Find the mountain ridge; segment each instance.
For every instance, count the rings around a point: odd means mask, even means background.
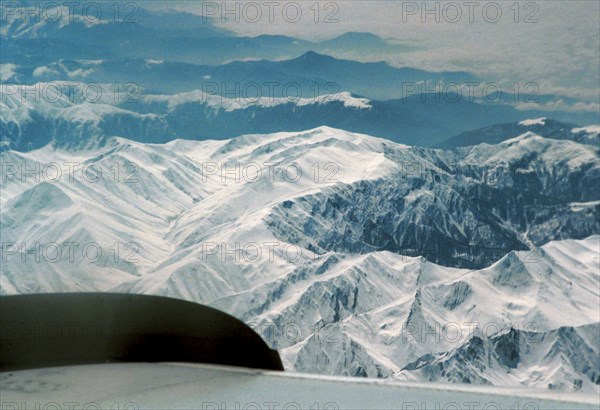
[[[174,140],[165,144],[145,144],[120,138],[108,140],[106,145],[79,150],[48,146],[33,152],[1,152],[3,162],[35,169],[34,163],[77,163],[72,181],[65,177],[54,183],[16,177],[3,183],[1,225],[4,240],[27,246],[4,249],[0,290],[1,294],[93,290],[158,294],[209,304],[251,324],[270,346],[280,350],[287,369],[328,374],[537,387],[597,393],[599,380],[584,365],[598,359],[597,348],[587,329],[576,345],[588,352],[584,361],[578,361],[573,347],[551,348],[581,326],[597,327],[598,240],[599,196],[587,188],[597,182],[600,165],[593,146],[529,135],[498,144],[443,151],[396,144],[387,140],[325,127],[310,130],[205,141]],[[48,249],[36,262],[33,244],[65,243],[80,243],[71,262],[65,247],[60,259],[50,263]],[[461,378],[455,370],[442,374],[434,369],[454,363],[462,350],[474,352],[471,359],[460,360]],[[98,182],[86,181],[80,171],[84,163],[106,171]],[[79,250],[86,244],[103,251],[98,261],[85,260]],[[44,197],[44,207],[32,213],[22,206],[30,196]],[[499,349],[492,365],[482,367],[479,358]],[[536,335],[549,342],[519,346]],[[531,168],[536,171],[523,182],[516,177]],[[114,165],[119,164],[119,180],[114,181]],[[399,220],[409,228],[393,231]],[[427,235],[426,239],[411,240],[411,234]],[[281,164],[268,173],[267,163]],[[516,183],[521,196],[512,197]],[[508,353],[521,348],[518,358]],[[478,200],[492,194],[483,205]],[[565,190],[576,179],[583,181]],[[545,377],[536,377],[541,367]]]

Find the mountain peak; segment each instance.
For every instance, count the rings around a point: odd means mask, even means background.
[[[334,38],[337,39],[343,39],[341,38],[350,39],[358,39],[365,40],[363,39],[378,40],[383,40],[382,38],[372,33],[368,32],[362,32],[350,31],[352,32],[347,32],[336,37]]]
[[[294,60],[298,61],[315,62],[327,61],[331,61],[336,60],[335,58],[328,55],[318,53],[314,51],[308,51]]]
[[[524,134],[533,133],[541,137],[558,140],[570,140],[585,144],[593,144],[597,142],[597,135],[595,127],[578,128],[575,124],[566,123],[543,117],[545,118],[526,119],[519,122],[511,123],[498,124],[471,131],[464,132],[448,139],[437,145],[440,148],[451,148],[465,146],[471,146],[485,143],[495,145],[518,137]]]

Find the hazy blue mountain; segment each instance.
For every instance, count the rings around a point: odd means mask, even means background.
[[[115,19],[114,3],[97,3],[103,7],[100,20],[63,11],[61,20],[53,21],[46,19],[25,19],[18,13],[7,15],[0,24],[1,48],[3,62],[47,64],[62,59],[162,59],[203,64],[218,64],[237,58],[267,58],[288,56],[306,51],[311,43],[284,36],[237,37],[227,31],[214,26],[211,20],[192,14],[173,11],[157,12],[142,9],[125,9],[122,3],[119,16]]]
[[[319,45],[320,49],[325,50],[330,50],[334,52],[342,50],[356,50],[357,53],[384,53],[393,51],[398,52],[414,49],[415,48],[406,45],[390,43],[390,42],[374,34],[366,32],[348,32],[331,39],[320,42]]]
[[[321,51],[334,50],[341,53],[355,53],[364,48],[394,52],[400,47],[369,33],[355,33],[320,43],[316,43],[280,35],[261,35],[253,37],[237,36],[214,25],[212,19],[176,11],[152,11],[141,8],[136,10],[121,8],[119,17],[115,19],[114,3],[99,3],[103,8],[100,20],[93,20],[88,15],[71,17],[65,10],[62,21],[23,19],[19,13],[7,14],[0,24],[1,50],[4,62],[11,62],[19,64],[47,64],[63,59],[128,59],[150,59],[176,61],[189,63],[217,65],[240,59],[280,59],[298,56],[311,50]],[[35,7],[35,2],[29,5]]]
[[[236,61],[219,66],[201,65],[170,61],[145,59],[131,60],[77,60],[65,59],[41,66],[38,61],[18,68],[20,79],[30,84],[40,81],[71,80],[106,83],[121,83],[134,82],[145,89],[160,93],[174,93],[199,89],[229,95],[233,89],[238,97],[271,96],[284,97],[284,88],[290,86],[288,94],[296,95],[298,86],[303,97],[349,91],[375,99],[399,98],[403,96],[402,84],[418,82],[446,83],[451,82],[462,83],[476,80],[473,76],[465,72],[430,72],[409,68],[397,68],[384,63],[363,63],[335,58],[310,51],[296,58],[282,61],[261,60],[257,61]],[[275,83],[272,89],[267,85]],[[258,84],[258,90],[252,84]]]
[[[267,68],[274,67],[280,71],[297,75],[302,74],[311,78],[321,78],[334,82],[339,86],[341,91],[349,91],[375,99],[384,99],[403,98],[406,93],[403,89],[403,83],[427,82],[443,84],[452,82],[460,84],[472,81],[477,81],[477,77],[465,72],[430,72],[406,67],[400,68],[393,67],[384,62],[364,63],[348,60],[339,59],[313,52],[308,52],[295,59],[272,63],[262,62],[262,66]]]
[[[195,35],[194,31],[188,33],[176,32],[164,35],[163,31],[155,30],[134,24],[126,25],[113,23],[84,29],[68,26],[50,37],[27,39],[19,39],[3,40],[1,50],[5,61],[13,61],[20,64],[36,61],[43,65],[62,59],[142,59],[169,60],[200,64],[219,64],[239,58],[282,58],[292,55],[298,55],[311,48],[309,43],[289,37],[281,36],[240,37],[220,36],[207,37]],[[39,56],[36,60],[26,56]]]

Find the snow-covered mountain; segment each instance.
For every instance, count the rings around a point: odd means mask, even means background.
[[[476,145],[481,143],[496,144],[509,139],[514,138],[527,132],[532,132],[538,135],[548,138],[574,141],[598,146],[600,143],[600,126],[596,126],[580,127],[572,124],[564,123],[548,118],[539,118],[537,119],[524,120],[517,123],[498,124],[475,130],[462,133],[437,144],[437,148],[450,148],[462,146]]]
[[[174,94],[159,94],[147,93],[134,85],[99,84],[70,81],[54,81],[23,85],[4,84],[0,90],[0,129],[3,149],[25,151],[40,148],[53,141],[67,147],[75,147],[112,136],[119,136],[146,143],[164,143],[178,138],[199,140],[222,139],[253,133],[270,133],[284,131],[301,131],[324,125],[387,138],[393,141],[410,145],[433,146],[449,136],[490,124],[508,120],[521,121],[532,113],[517,110],[507,105],[475,103],[463,97],[450,103],[431,95],[423,100],[421,94],[398,100],[373,100],[345,91],[313,95],[311,91],[303,98],[264,96],[260,98],[224,97],[199,90],[195,90]]]
[[[530,132],[496,145],[485,144],[445,151],[400,145],[386,140],[325,127],[305,131],[243,136],[227,140],[192,141],[176,140],[163,144],[145,144],[116,137],[73,150],[51,145],[30,152],[2,152],[1,230],[4,244],[0,289],[1,294],[87,290],[110,290],[167,295],[213,305],[250,323],[271,345],[280,350],[288,369],[329,374],[537,387],[597,392],[600,379],[599,252],[600,164],[598,147],[569,140],[545,138]]]

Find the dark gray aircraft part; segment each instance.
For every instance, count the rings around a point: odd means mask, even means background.
[[[157,296],[103,293],[65,293],[4,296],[0,297],[0,371],[16,370],[56,366],[117,362],[181,362],[217,364],[271,370],[284,370],[278,353],[267,346],[260,336],[242,322],[225,313],[199,304]]]

